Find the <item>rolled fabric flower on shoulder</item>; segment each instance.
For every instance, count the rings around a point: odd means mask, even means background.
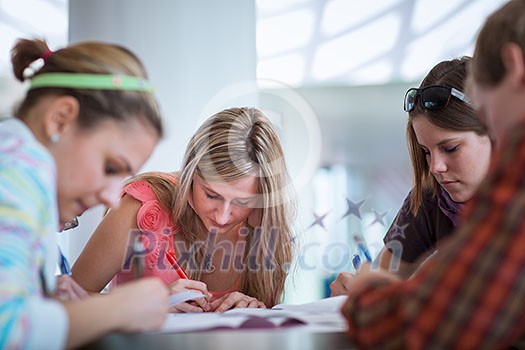
[[[165,210],[157,200],[150,200],[143,203],[137,214],[137,224],[139,228],[144,231],[157,232],[162,232],[165,228],[170,229],[169,218]]]

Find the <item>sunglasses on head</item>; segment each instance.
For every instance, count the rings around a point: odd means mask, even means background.
[[[453,96],[466,103],[470,103],[466,95],[457,89],[450,87],[437,85],[421,88],[411,88],[406,92],[404,100],[404,111],[409,112],[414,109],[419,97],[420,106],[425,109],[434,110],[442,109],[448,106],[452,96]]]

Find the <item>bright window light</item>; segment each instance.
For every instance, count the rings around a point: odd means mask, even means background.
[[[314,28],[314,14],[311,9],[303,9],[301,10],[288,12],[283,14],[257,20],[257,33],[263,33],[257,39],[257,48],[263,52],[265,56],[272,56],[276,54],[289,52],[289,51],[301,48],[311,42],[311,38]]]
[[[57,0],[53,1],[49,0],[2,0],[0,5],[5,15],[17,20],[19,26],[23,26],[28,30],[34,32],[39,32],[45,35],[64,35],[67,31],[67,8],[65,0]]]
[[[67,0],[2,0],[0,3],[0,31],[1,35],[0,46],[0,76],[11,78],[12,76],[10,52],[16,40],[22,37],[27,38],[45,38],[52,49],[65,46],[67,42],[68,25]]]
[[[317,49],[315,55],[314,63],[312,67],[312,76],[315,80],[322,81],[328,79],[343,80],[350,75],[353,71],[372,63],[389,53],[395,44],[400,27],[400,18],[396,15],[391,14],[385,18],[371,22],[355,30],[350,31],[340,37],[322,44]],[[373,38],[381,38],[381,40],[377,40]]]
[[[287,55],[280,55],[272,59],[265,60],[257,65],[257,74],[259,77],[266,76],[277,76],[282,78],[281,81],[285,81],[291,85],[296,85],[300,84],[304,81],[305,67],[304,56],[297,53],[293,54]]]
[[[257,48],[258,62],[257,77],[277,80],[292,86],[317,85],[367,85],[420,80],[430,67],[443,60],[472,54],[473,44],[478,31],[488,15],[503,4],[506,0],[453,0],[442,2],[431,0],[388,0],[365,2],[346,0],[271,0],[256,0],[257,12]]]
[[[324,35],[328,36],[351,30],[351,26],[360,26],[383,16],[385,11],[390,11],[389,9],[401,1],[399,0],[365,1],[361,2],[343,0],[328,1],[322,17],[322,31]]]

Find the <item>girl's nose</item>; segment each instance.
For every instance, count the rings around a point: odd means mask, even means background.
[[[438,155],[433,155],[432,157],[431,155],[430,167],[430,171],[435,174],[440,173],[446,172],[447,171],[447,167],[446,163],[444,159]]]
[[[227,223],[229,219],[231,212],[231,204],[228,202],[224,201],[216,210],[215,215],[215,222],[220,225],[223,225]]]

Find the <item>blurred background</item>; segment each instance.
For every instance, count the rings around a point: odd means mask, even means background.
[[[168,134],[142,169],[169,171],[178,170],[187,141],[204,119],[222,109],[234,106],[254,106],[264,111],[274,123],[281,138],[300,203],[296,239],[297,255],[286,290],[285,303],[301,303],[328,296],[328,286],[339,271],[354,271],[350,260],[356,251],[353,236],[365,238],[372,255],[376,255],[382,247],[382,238],[412,185],[411,170],[405,142],[406,116],[401,106],[405,90],[418,84],[427,71],[439,61],[471,54],[476,35],[486,16],[502,4],[503,0],[389,0],[360,2],[348,0],[89,0],[0,0],[0,117],[11,116],[13,107],[27,87],[13,79],[10,64],[10,51],[16,38],[37,37],[46,39],[53,50],[71,43],[87,40],[99,40],[122,44],[139,55],[147,68],[166,121]],[[102,216],[102,208],[94,208],[81,216],[79,227],[60,235],[62,249],[73,263]]]

